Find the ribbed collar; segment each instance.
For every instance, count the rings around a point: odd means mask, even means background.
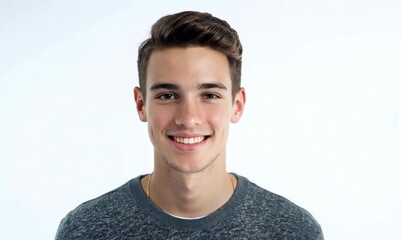
[[[188,220],[174,217],[166,213],[155,205],[147,196],[141,185],[140,181],[145,175],[141,175],[129,181],[126,190],[129,191],[138,208],[150,217],[152,217],[161,224],[166,225],[172,228],[179,229],[190,230],[203,229],[216,224],[221,220],[228,221],[230,217],[232,217],[237,206],[241,204],[246,195],[249,181],[245,177],[232,173],[237,179],[237,185],[233,195],[231,197],[223,206],[214,212],[202,218]]]

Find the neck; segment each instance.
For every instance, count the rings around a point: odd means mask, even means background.
[[[207,215],[215,211],[227,202],[233,193],[235,187],[236,181],[235,177],[229,174],[225,171],[192,173],[180,173],[172,170],[165,173],[160,171],[156,171],[142,179],[142,186],[151,201],[164,211],[172,215],[190,218],[198,217]]]

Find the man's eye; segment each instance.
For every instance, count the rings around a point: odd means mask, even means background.
[[[165,94],[161,94],[157,96],[158,99],[167,100],[177,99],[175,98],[177,97],[173,94],[171,93],[167,93]]]
[[[207,93],[202,96],[206,99],[218,99],[221,97],[219,95],[212,93]]]

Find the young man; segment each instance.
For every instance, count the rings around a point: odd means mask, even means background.
[[[56,239],[298,239],[324,239],[320,226],[308,212],[284,198],[259,187],[243,177],[226,171],[226,145],[230,122],[234,123],[239,121],[243,112],[246,98],[245,91],[241,86],[241,63],[242,47],[237,34],[226,22],[207,13],[189,12],[183,12],[163,17],[152,26],[151,36],[139,47],[138,66],[140,87],[134,89],[135,101],[140,120],[148,123],[149,136],[154,147],[154,172],[135,178],[117,189],[95,199],[84,203],[68,214],[62,221],[59,227]]]

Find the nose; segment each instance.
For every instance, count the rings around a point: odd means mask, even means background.
[[[191,128],[201,124],[202,122],[202,113],[201,109],[199,105],[200,104],[195,101],[188,100],[184,100],[179,103],[179,106],[176,113],[175,121],[177,125],[184,126],[188,128]]]

